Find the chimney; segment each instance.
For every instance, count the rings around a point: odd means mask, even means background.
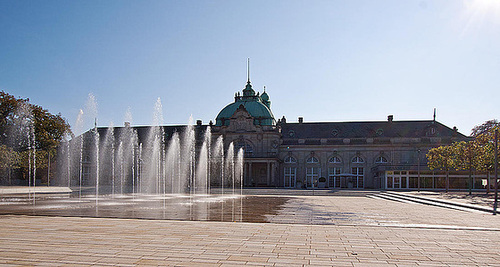
[[[388,122],[392,122],[394,117],[393,115],[388,115]]]
[[[197,120],[196,123],[199,127],[200,126],[202,125],[202,120]]]
[[[126,127],[130,127],[130,122],[124,122],[124,126]]]
[[[303,117],[298,117],[298,121],[300,125],[301,124],[303,123]]]

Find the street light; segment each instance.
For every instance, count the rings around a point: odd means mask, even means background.
[[[418,185],[418,191],[419,193],[421,188],[420,179],[421,179],[420,174],[420,154],[421,150],[419,148],[417,151],[417,158],[418,162],[417,169],[418,177],[417,181]]]
[[[495,216],[497,212],[498,200],[498,129],[495,129],[495,171],[495,197],[494,204],[493,213]]]

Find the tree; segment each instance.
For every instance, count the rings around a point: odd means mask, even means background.
[[[428,160],[428,167],[432,170],[436,169],[446,171],[446,192],[450,191],[449,190],[449,171],[455,166],[454,157],[454,152],[452,146],[442,146],[430,149],[426,156]]]
[[[492,129],[497,128],[500,126],[500,121],[499,123],[497,119],[494,119],[487,121],[480,125],[476,125],[472,130],[471,132],[471,136],[477,137],[478,136],[485,133],[491,133],[493,132]]]
[[[487,172],[487,191],[489,194],[490,180],[489,174],[494,168],[495,161],[494,148],[494,130],[500,128],[500,123],[495,119],[486,122],[480,125],[476,126],[472,129],[472,135],[476,138],[472,141],[466,142],[461,142],[457,144],[458,147],[456,152],[458,156],[458,161],[457,170],[469,170],[469,194],[471,194],[472,184],[472,170]]]
[[[500,123],[495,119],[486,122],[473,128],[472,133],[474,140],[468,141],[463,141],[454,143],[450,146],[443,146],[431,149],[427,155],[428,161],[428,165],[430,169],[438,169],[446,171],[447,175],[447,188],[449,185],[449,180],[448,173],[450,168],[460,171],[461,170],[469,170],[469,194],[471,194],[472,186],[472,170],[488,172],[487,187],[487,192],[489,192],[490,183],[489,174],[494,168],[495,164],[494,145],[494,135],[495,129],[500,129]]]
[[[19,167],[19,154],[10,147],[8,147],[5,145],[0,145],[0,169],[4,170],[7,174],[6,175],[8,180],[8,184],[11,185],[12,171],[14,169],[20,168]]]
[[[500,129],[500,124],[496,119],[485,122],[481,125],[474,127],[473,134],[476,134],[475,142],[479,150],[477,158],[478,156],[476,169],[487,172],[487,193],[489,193],[490,187],[490,173],[494,170],[495,166],[494,143],[494,135],[495,129]],[[474,129],[482,129],[480,130],[474,131]]]
[[[480,155],[482,148],[476,142],[472,141],[462,141],[454,144],[455,158],[455,170],[469,170],[469,196],[472,192],[472,173],[473,169],[477,170],[480,163],[478,155]]]
[[[60,114],[55,115],[37,105],[30,104],[28,99],[17,98],[3,91],[0,91],[0,144],[7,146],[2,151],[6,154],[11,150],[19,154],[21,173],[21,177],[26,177],[25,173],[29,164],[28,159],[29,151],[36,150],[37,164],[37,168],[48,168],[49,152],[51,157],[55,156],[56,148],[64,138],[66,134],[71,133],[70,126]],[[7,162],[0,166],[3,170],[5,165],[10,165]]]

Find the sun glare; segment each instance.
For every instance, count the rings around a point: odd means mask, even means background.
[[[500,0],[464,0],[465,13],[465,17],[467,21],[463,33],[467,32],[467,31],[477,27],[480,28],[490,25],[496,27],[500,22]]]

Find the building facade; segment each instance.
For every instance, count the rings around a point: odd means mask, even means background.
[[[284,116],[277,121],[272,112],[270,98],[266,90],[261,94],[255,91],[248,79],[245,88],[234,95],[234,101],[223,108],[216,117],[215,123],[203,124],[198,120],[196,125],[131,127],[127,122],[125,127],[96,128],[67,144],[67,167],[63,167],[61,177],[67,176],[68,185],[93,183],[85,181],[97,181],[102,184],[123,184],[138,185],[145,174],[161,177],[166,185],[168,175],[178,175],[178,171],[167,169],[183,168],[186,163],[169,163],[168,148],[176,144],[181,149],[185,144],[178,144],[189,128],[194,134],[193,150],[201,151],[207,131],[211,132],[211,145],[222,139],[224,151],[234,146],[234,156],[241,147],[244,151],[243,186],[254,187],[356,189],[445,189],[445,173],[428,169],[426,155],[429,149],[470,138],[435,120],[398,121],[391,115],[380,121],[350,122],[307,122],[300,118],[295,122],[288,122]],[[450,174],[450,189],[467,189],[471,183],[467,173],[460,172]],[[475,174],[471,186],[476,189],[485,188],[486,175]],[[186,157],[179,154],[180,160],[186,161]],[[215,185],[221,179],[208,182]],[[220,176],[220,172],[211,176],[212,178]],[[118,173],[121,178],[116,180]]]
[[[458,132],[456,128],[450,128],[435,120],[411,121],[396,121],[391,114],[383,121],[355,122],[304,122],[303,118],[298,118],[298,122],[289,123],[285,117],[276,120],[271,110],[271,102],[268,94],[264,91],[261,95],[253,90],[249,80],[242,94],[236,92],[235,101],[221,110],[212,129],[215,136],[223,135],[226,145],[231,142],[245,149],[244,186],[294,188],[379,189],[445,188],[444,173],[430,171],[427,166],[426,155],[429,149],[443,145],[449,145],[456,141],[468,140],[468,137]],[[467,188],[466,174],[461,173],[452,173],[452,186],[459,188]],[[483,177],[476,176],[474,182],[476,189],[481,187]]]

